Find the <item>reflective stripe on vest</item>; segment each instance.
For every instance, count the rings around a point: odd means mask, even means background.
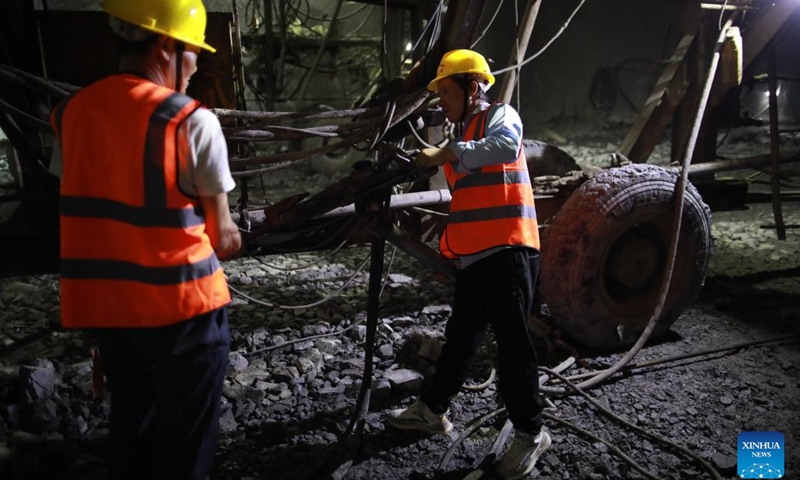
[[[178,128],[200,105],[191,98],[132,75],[125,74],[108,77],[82,90],[53,110],[51,120],[61,145],[63,169],[61,189],[61,298],[62,324],[68,328],[105,327],[159,327],[185,320],[221,307],[231,302],[223,272],[206,233],[202,210],[197,200],[185,196],[178,188]]]
[[[507,245],[520,245],[539,249],[539,235],[532,189],[524,153],[521,148],[517,160],[511,163],[488,165],[467,174],[456,172],[451,164],[444,165],[445,176],[453,192],[447,226],[440,240],[440,250],[445,257],[454,258],[459,256],[476,254],[495,247]],[[474,116],[467,127],[463,141],[479,140],[485,137],[485,126],[490,108]]]

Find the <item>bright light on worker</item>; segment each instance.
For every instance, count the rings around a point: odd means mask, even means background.
[[[412,47],[411,41],[406,44],[405,51],[411,51]]]

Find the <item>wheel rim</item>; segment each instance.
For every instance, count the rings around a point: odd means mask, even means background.
[[[653,309],[663,275],[666,261],[666,234],[662,216],[664,212],[652,212],[646,215],[638,215],[634,221],[621,225],[613,239],[609,244],[602,258],[600,268],[602,286],[601,291],[608,306],[619,315],[618,320],[627,320],[631,321],[649,312]]]

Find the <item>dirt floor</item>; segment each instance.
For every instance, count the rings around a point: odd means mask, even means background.
[[[783,478],[798,479],[800,462],[800,230],[790,229],[786,241],[777,241],[775,231],[761,226],[773,223],[771,205],[757,202],[741,210],[714,212],[712,232],[716,249],[700,296],[663,337],[647,345],[625,371],[588,392],[604,410],[579,396],[551,397],[546,424],[554,442],[533,473],[544,479],[696,479],[737,477],[737,436],[746,431],[778,431],[785,437]],[[363,364],[368,247],[352,247],[325,254],[300,253],[241,259],[225,264],[231,286],[239,293],[230,310],[234,344],[223,402],[222,434],[212,479],[325,479],[346,460],[351,444],[343,437],[356,402]],[[0,278],[0,479],[103,479],[108,400],[92,400],[87,340],[82,334],[58,330],[58,293],[56,276]],[[391,410],[410,405],[431,366],[418,353],[423,346],[434,350],[448,315],[452,289],[411,258],[388,249],[385,264],[388,274],[382,295],[370,408],[352,465],[339,479],[463,479],[480,466],[504,422],[494,384],[460,393],[452,406],[455,435],[433,437],[388,429],[382,424]],[[609,140],[600,136],[560,145],[583,164],[601,165],[608,158]],[[571,375],[607,367],[625,354],[591,352],[563,337],[579,361],[563,373]],[[331,181],[331,177],[305,174],[274,175],[264,186],[277,197],[292,192],[299,177],[313,190]],[[763,136],[746,132],[725,139],[731,155],[766,150]],[[478,385],[490,376],[492,343],[480,352],[469,384]],[[787,224],[800,224],[800,209],[795,201],[783,204]],[[751,191],[765,191],[755,170],[734,174],[751,182]],[[563,350],[542,350],[550,367],[563,360]]]

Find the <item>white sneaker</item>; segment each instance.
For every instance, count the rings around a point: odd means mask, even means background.
[[[451,422],[446,418],[446,414],[435,414],[421,400],[416,400],[412,405],[405,409],[399,409],[392,411],[389,418],[387,418],[387,423],[395,428],[411,430],[420,430],[428,433],[441,434],[447,434],[452,430],[453,426]]]
[[[518,480],[528,475],[533,469],[539,457],[548,449],[551,444],[551,439],[548,433],[543,430],[535,438],[530,434],[518,431],[515,432],[515,436],[512,444],[509,450],[503,455],[494,471],[497,476],[505,480]]]

